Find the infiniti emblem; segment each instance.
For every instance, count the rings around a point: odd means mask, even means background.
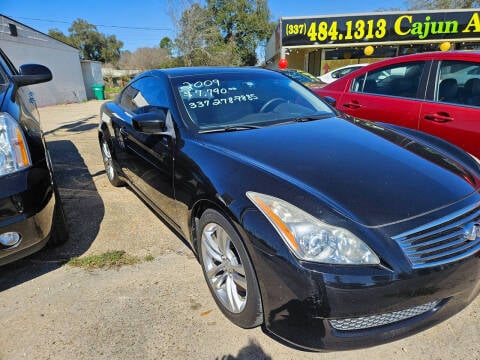
[[[476,223],[469,223],[469,224],[465,226],[465,230],[464,235],[465,240],[469,241],[473,241],[477,239],[477,237],[480,237],[480,225]]]

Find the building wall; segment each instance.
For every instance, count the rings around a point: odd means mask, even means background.
[[[294,69],[299,69],[304,70],[305,68],[305,50],[303,49],[295,49],[290,51],[290,54],[285,57],[287,59],[288,63],[288,67]]]
[[[31,28],[6,17],[0,15],[0,46],[17,68],[22,64],[27,63],[38,63],[49,67],[52,72],[53,77],[52,81],[46,83],[33,85],[29,88],[34,92],[37,103],[40,106],[50,105],[62,103],[79,102],[85,100],[86,96],[78,50]],[[10,24],[15,25],[17,36],[13,36],[10,28]]]

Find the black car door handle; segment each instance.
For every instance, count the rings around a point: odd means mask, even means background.
[[[351,109],[357,109],[362,107],[362,105],[360,105],[358,101],[354,100],[353,99],[350,103],[344,104],[342,105],[345,107]]]
[[[448,113],[444,112],[437,112],[439,113],[434,113],[426,114],[424,117],[425,120],[441,123],[449,122],[455,120]]]

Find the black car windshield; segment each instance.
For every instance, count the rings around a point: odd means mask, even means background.
[[[227,128],[231,131],[249,129],[277,124],[294,120],[304,121],[309,120],[315,120],[327,117],[335,116],[334,111],[313,93],[296,82],[277,73],[251,71],[253,72],[221,72],[176,78],[173,79],[173,84],[190,119],[200,131],[205,130]]]

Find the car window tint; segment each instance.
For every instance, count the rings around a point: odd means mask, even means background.
[[[480,63],[476,63],[463,61],[442,61],[440,64],[437,76],[435,99],[436,101],[473,106],[480,106]]]
[[[351,90],[354,92],[359,92],[400,97],[416,98],[421,76],[424,66],[424,62],[410,62],[406,63],[393,65],[375,70],[362,75],[354,79]]]
[[[133,111],[135,108],[135,104],[133,103],[133,99],[136,94],[138,91],[131,85],[129,85],[123,90],[119,99],[119,104],[127,110]]]
[[[167,97],[165,90],[165,85],[161,79],[156,77],[144,77],[134,82],[125,88],[120,98],[120,103],[123,107],[132,112],[139,113],[150,111],[154,107],[169,107]]]

